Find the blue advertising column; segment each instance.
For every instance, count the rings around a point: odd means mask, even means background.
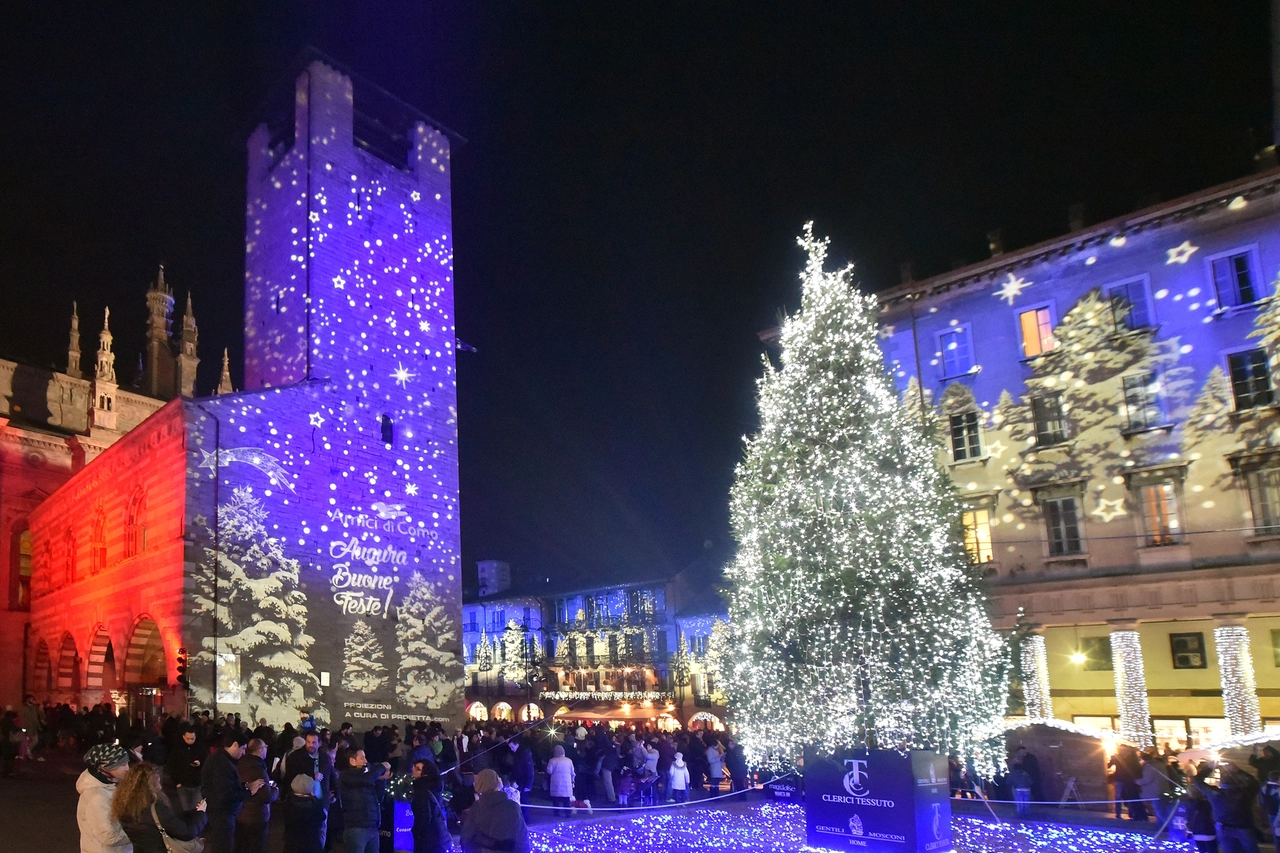
[[[808,845],[835,850],[858,850],[873,853],[938,853],[952,849],[948,768],[945,758],[928,751],[899,752],[890,750],[840,752],[833,756],[822,756],[806,751],[804,779]]]

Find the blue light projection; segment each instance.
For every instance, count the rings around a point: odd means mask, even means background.
[[[650,813],[631,818],[587,823],[567,823],[535,827],[530,831],[533,850],[543,853],[675,853],[679,851],[716,851],[720,853],[788,853],[818,849],[805,846],[804,806],[788,804],[767,804],[728,810],[712,809]],[[1193,853],[1192,844],[1153,840],[1144,834],[1091,829],[1050,823],[1009,824],[991,822],[968,817],[952,817],[955,849],[961,853],[1137,853]]]

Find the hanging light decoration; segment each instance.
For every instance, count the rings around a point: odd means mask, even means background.
[[[1116,696],[1120,714],[1120,736],[1144,748],[1154,744],[1151,726],[1141,646],[1138,632],[1134,630],[1115,630],[1110,635]]]
[[[1217,649],[1225,715],[1228,721],[1232,736],[1248,735],[1261,731],[1259,704],[1248,629],[1240,625],[1224,625],[1215,628],[1214,635]]]
[[[1053,718],[1053,711],[1050,691],[1046,641],[1042,634],[1031,634],[1024,639],[1021,650],[1021,663],[1024,687],[1024,701],[1026,709],[1026,716],[1031,720],[1044,720]]]

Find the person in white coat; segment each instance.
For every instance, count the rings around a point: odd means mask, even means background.
[[[547,771],[549,779],[549,792],[552,803],[557,807],[555,814],[560,817],[566,817],[570,815],[569,808],[573,795],[573,791],[576,773],[572,759],[566,758],[564,746],[556,745],[553,750],[553,756],[547,764]]]
[[[676,803],[683,803],[687,801],[690,782],[690,776],[688,765],[684,762],[682,752],[676,752],[669,773],[669,788]]]
[[[127,774],[130,759],[124,748],[116,744],[100,744],[91,748],[84,756],[85,770],[77,780],[76,787],[79,797],[77,808],[77,821],[80,834],[80,853],[132,853],[133,846],[118,821],[113,818],[111,807],[117,781]]]

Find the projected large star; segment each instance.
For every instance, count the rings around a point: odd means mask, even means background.
[[[1168,258],[1165,265],[1179,264],[1184,265],[1199,248],[1191,244],[1189,240],[1186,240],[1180,245],[1167,251]]]
[[[1010,306],[1014,305],[1014,300],[1027,288],[1035,284],[1009,272],[1007,279],[993,295],[998,298],[1005,299]]]

